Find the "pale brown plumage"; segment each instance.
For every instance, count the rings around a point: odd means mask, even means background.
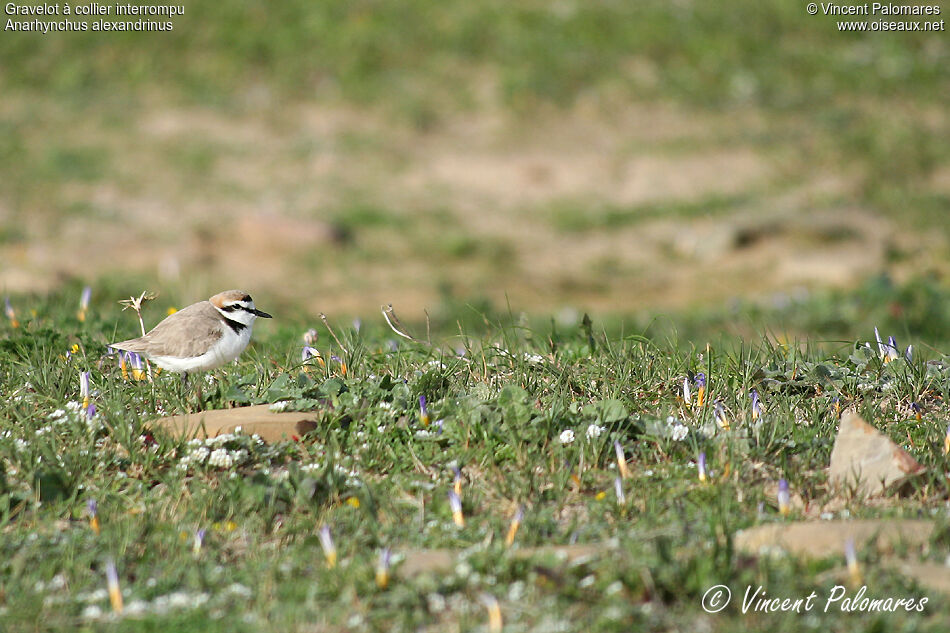
[[[207,351],[208,347],[222,337],[225,323],[215,310],[209,310],[210,301],[201,301],[174,313],[174,323],[167,318],[154,327],[146,336],[111,344],[113,348],[151,356],[163,356],[188,357],[199,356]],[[182,329],[193,335],[188,337],[170,336],[166,335],[173,329]]]
[[[212,296],[209,300],[198,302],[170,315],[144,336],[113,344],[113,348],[142,355],[167,370],[177,372],[208,371],[236,359],[250,342],[252,325],[258,317],[271,318],[269,314],[257,309],[250,295],[240,290],[229,290]]]

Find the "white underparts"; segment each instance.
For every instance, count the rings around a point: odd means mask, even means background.
[[[193,372],[206,371],[217,367],[236,359],[246,347],[250,341],[251,333],[250,325],[237,333],[222,323],[223,334],[209,350],[200,356],[185,358],[180,358],[169,356],[151,356],[149,359],[165,370],[176,372]]]

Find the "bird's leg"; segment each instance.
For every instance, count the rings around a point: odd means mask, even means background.
[[[190,413],[190,408],[188,404],[187,396],[189,384],[189,376],[188,372],[181,372],[181,380],[179,386],[179,396],[180,402],[184,404],[186,411]]]
[[[203,395],[203,379],[196,380],[197,388],[197,403],[198,411],[204,410]]]

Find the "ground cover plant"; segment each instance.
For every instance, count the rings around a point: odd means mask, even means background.
[[[857,544],[858,566],[873,596],[929,597],[921,613],[779,613],[703,612],[700,601],[711,586],[765,586],[770,596],[804,596],[848,584],[844,551],[822,559],[774,557],[735,548],[736,531],[762,524],[851,517],[928,518],[937,526],[919,559],[942,563],[950,553],[946,450],[950,365],[938,346],[945,341],[913,318],[918,304],[948,300],[939,287],[925,281],[911,286],[874,285],[859,292],[759,310],[764,323],[792,323],[801,340],[782,340],[763,326],[753,336],[721,335],[723,315],[671,315],[668,330],[601,324],[584,315],[572,323],[485,312],[453,333],[450,324],[415,321],[416,341],[388,329],[382,315],[357,320],[281,319],[255,330],[255,340],[240,360],[183,386],[178,376],[160,372],[151,383],[143,370],[108,353],[106,343],[133,335],[139,323],[116,302],[123,294],[106,284],[96,287],[90,305],[77,311],[78,287],[43,297],[12,296],[0,332],[0,620],[5,630],[504,630],[508,631],[751,630],[947,630],[948,598],[898,573],[877,550]],[[910,452],[928,469],[906,497],[882,502],[848,496],[835,502],[825,474],[840,412],[852,408]],[[256,404],[318,412],[319,426],[310,434],[270,445],[244,433],[188,441],[146,425],[163,414]],[[853,310],[870,296],[883,307],[881,345]],[[147,326],[158,322],[173,298],[164,296],[144,308]],[[787,506],[773,492],[782,479],[799,503]],[[824,327],[853,332],[850,340],[816,336]]]

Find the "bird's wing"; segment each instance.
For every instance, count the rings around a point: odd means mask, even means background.
[[[224,322],[212,311],[208,312],[209,303],[205,301],[189,306],[167,317],[157,325],[143,337],[112,344],[113,348],[139,353],[149,356],[195,357],[205,353],[209,347],[223,336]]]
[[[144,353],[144,349],[147,344],[147,340],[141,337],[139,338],[131,339],[119,342],[111,343],[110,347],[121,350],[138,353]]]

